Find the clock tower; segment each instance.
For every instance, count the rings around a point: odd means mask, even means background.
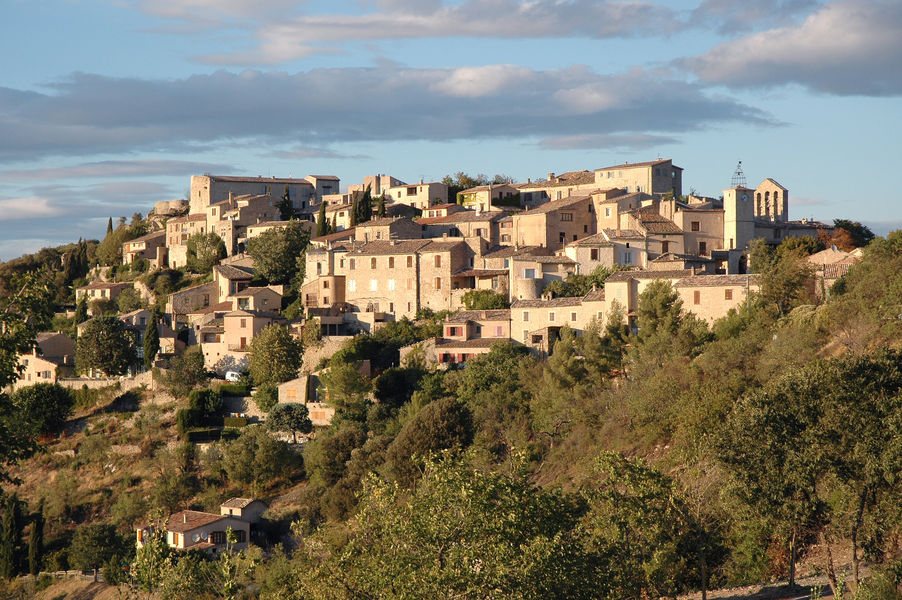
[[[724,233],[723,248],[729,250],[745,250],[755,234],[754,205],[754,190],[738,185],[724,191],[724,198],[723,202],[724,210]]]

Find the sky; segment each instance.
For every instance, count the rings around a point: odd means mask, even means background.
[[[880,235],[902,226],[902,212],[893,204],[898,170],[886,159],[898,152],[902,119],[902,0],[705,0],[666,2],[633,0],[1,0],[0,19],[0,260],[83,238],[103,238],[108,219],[148,213],[155,201],[185,198],[192,174],[300,177],[311,174],[340,176],[343,188],[371,174],[387,173],[405,181],[436,180],[455,172],[506,174],[520,181],[568,171],[665,158],[684,168],[683,190],[716,197],[727,187],[739,160],[751,187],[770,176],[790,190],[790,218],[859,219]]]

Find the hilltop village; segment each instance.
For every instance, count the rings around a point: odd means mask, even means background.
[[[186,268],[192,238],[213,233],[222,240],[226,256],[212,268],[212,281],[169,294],[160,328],[164,354],[191,345],[200,345],[207,369],[223,374],[244,369],[254,336],[270,323],[292,324],[297,328],[314,321],[326,338],[376,331],[383,323],[416,316],[424,311],[449,313],[443,335],[428,343],[428,359],[440,364],[460,363],[489,349],[493,341],[508,339],[547,356],[562,326],[580,333],[593,321],[605,323],[614,312],[633,328],[637,297],[652,280],[668,280],[689,311],[711,323],[742,304],[758,287],[758,277],[748,271],[748,245],[758,237],[775,246],[788,237],[829,235],[833,226],[807,220],[791,220],[789,190],[769,177],[752,189],[739,182],[717,198],[683,195],[683,169],[666,159],[549,175],[546,180],[484,185],[458,191],[450,199],[448,183],[420,181],[411,185],[389,175],[373,175],[339,193],[340,180],[333,175],[291,179],[203,175],[191,177],[190,200],[158,203],[153,215],[180,215],[154,221],[161,228],[123,243],[121,255],[125,266],[144,260],[149,270]],[[282,314],[285,285],[254,286],[255,265],[246,248],[257,235],[299,225],[310,237],[299,291],[300,310],[292,320]],[[77,290],[76,298],[115,300],[132,283],[103,281],[102,276]],[[601,268],[611,273],[581,296],[554,294],[570,276],[590,276]],[[146,310],[120,316],[130,326],[142,330],[151,314]],[[467,299],[498,299],[491,312],[466,310]],[[816,264],[851,263],[855,257],[840,255],[811,259]],[[45,380],[38,365],[20,383]],[[843,273],[835,267],[824,272],[828,285]]]
[[[868,372],[902,359],[887,350],[897,335],[892,290],[875,283],[895,273],[897,235],[876,239],[864,225],[836,219],[833,224],[790,218],[790,191],[773,177],[749,187],[740,165],[718,198],[683,192],[683,170],[669,159],[550,174],[538,181],[474,178],[409,183],[381,173],[342,189],[338,176],[311,175],[303,178],[191,176],[189,199],[158,202],[148,215],[109,221],[105,239],[82,241],[2,264],[2,429],[9,438],[0,459],[0,577],[28,570],[39,579],[10,583],[32,591],[41,579],[83,575],[156,594],[147,597],[201,597],[213,588],[229,589],[237,577],[250,597],[289,598],[291,590],[332,590],[315,597],[381,597],[397,534],[411,541],[406,552],[421,552],[424,565],[442,561],[446,534],[467,562],[487,560],[471,538],[518,550],[521,537],[544,548],[548,536],[569,536],[570,545],[531,557],[508,582],[519,556],[500,554],[490,564],[495,582],[490,585],[533,586],[532,568],[556,574],[543,583],[544,597],[667,597],[710,585],[757,581],[789,572],[790,586],[804,548],[814,554],[817,527],[851,545],[857,585],[858,534],[844,529],[854,489],[826,520],[827,499],[785,515],[769,503],[773,497],[718,496],[720,489],[776,485],[788,463],[770,450],[797,443],[826,461],[805,492],[817,496],[836,482],[833,463],[849,453],[830,429],[851,404],[809,406],[826,415],[786,437],[798,423],[793,402],[896,394],[902,382],[880,378],[880,393],[858,394]],[[337,573],[352,564],[356,586],[334,596]],[[557,578],[560,553],[575,552],[573,577]],[[622,536],[646,540],[629,545],[605,522],[637,519]],[[464,514],[478,533],[438,531]],[[435,580],[434,597],[443,586],[471,585],[472,574]],[[433,579],[414,569],[408,573],[412,590]],[[669,548],[667,560],[645,556],[645,547]],[[610,560],[629,549],[621,579]],[[808,381],[837,393],[804,395]],[[419,531],[416,519],[449,513]],[[243,576],[232,561],[253,557]],[[767,394],[801,394],[773,404]],[[795,487],[773,503],[795,502]],[[468,508],[474,480],[479,509]],[[26,530],[30,547],[27,565],[22,540]]]

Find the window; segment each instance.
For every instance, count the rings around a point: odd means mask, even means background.
[[[669,251],[669,241],[662,241],[662,253],[668,253]]]
[[[727,300],[732,300],[732,289],[725,289],[724,292],[724,299]]]
[[[407,290],[413,290],[414,288],[414,280],[411,278],[407,278]]]
[[[437,269],[441,267],[441,255],[436,255],[434,258],[434,265]]]
[[[323,283],[323,289],[329,289],[329,280],[324,280]]]
[[[378,280],[376,279],[371,279],[370,282],[370,291],[377,291],[378,287]]]
[[[527,330],[523,330],[523,338],[524,342],[528,339],[529,335],[529,331]]]
[[[503,327],[499,325],[500,326],[495,326],[494,331],[494,336],[497,337],[502,337],[503,333]]]
[[[355,259],[351,258],[349,262],[349,270],[355,270]]]
[[[584,225],[583,229],[584,231],[584,233],[588,233],[588,225]]]
[[[572,322],[576,322],[577,320],[577,313],[575,312],[571,312],[571,320]]]
[[[700,304],[700,291],[696,290],[693,295],[693,302],[696,306]]]
[[[565,242],[566,238],[566,233],[564,232],[559,232],[559,241],[562,245]]]
[[[392,269],[394,266],[395,258],[393,257],[389,257],[388,262],[388,268]]]
[[[524,311],[523,314],[523,320],[524,322],[528,322],[529,320],[529,313],[528,311]]]
[[[317,261],[317,265],[316,269],[317,275],[321,275],[322,273],[322,263],[318,262]]]
[[[549,322],[554,322],[555,320],[555,312],[551,311],[549,313]]]
[[[590,250],[590,259],[594,261],[597,261],[599,256],[598,249],[594,248]]]
[[[573,213],[567,212],[562,212],[561,215],[561,221],[573,221]]]
[[[526,279],[534,279],[536,276],[536,270],[533,268],[526,268],[525,270],[524,268],[524,273],[523,277]]]
[[[622,256],[623,260],[622,264],[627,265],[631,265],[632,263],[632,253],[628,251],[629,252],[624,252]]]
[[[501,241],[504,242],[509,242],[511,241],[511,237],[510,234],[502,234],[501,237]]]
[[[370,268],[372,269],[376,269],[377,267],[377,260],[374,256],[370,261]]]
[[[441,289],[441,278],[439,277],[435,277],[434,280],[434,288],[437,290]]]
[[[211,533],[210,537],[212,544],[224,544],[226,540],[225,537],[225,532],[220,531],[216,531]]]
[[[347,284],[348,288],[349,291],[354,292],[356,291],[356,280],[349,280]]]
[[[240,328],[245,328],[246,326],[246,319],[242,319],[244,318],[240,319]]]
[[[691,231],[696,232],[700,231],[700,222],[698,221],[692,221],[691,224]]]
[[[705,241],[700,241],[699,244],[699,255],[706,255],[707,253],[707,246]]]
[[[389,279],[388,282],[388,290],[390,291],[394,291],[395,289],[395,280],[393,279]]]
[[[611,215],[611,209],[610,207],[606,207],[605,210],[605,217],[610,217]]]
[[[410,268],[413,266],[413,256],[407,256],[407,267]]]

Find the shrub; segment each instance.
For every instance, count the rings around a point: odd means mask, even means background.
[[[254,399],[258,408],[263,412],[269,413],[278,402],[278,389],[275,385],[268,383],[258,386]]]
[[[236,428],[245,427],[248,423],[248,419],[245,417],[227,417],[223,419],[223,425],[228,428]]]
[[[246,384],[240,383],[225,383],[220,386],[219,390],[221,394],[225,394],[237,396],[244,396],[248,395],[248,388]]]

